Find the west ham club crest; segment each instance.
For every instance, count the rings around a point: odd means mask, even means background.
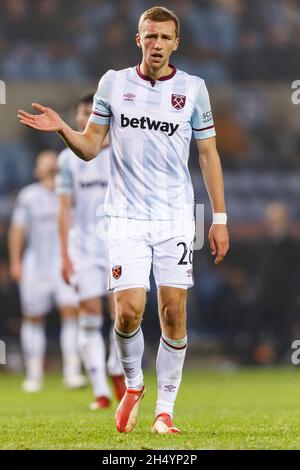
[[[180,110],[184,108],[186,101],[186,96],[184,95],[176,94],[172,94],[172,95],[171,99],[172,105],[176,110]]]
[[[122,272],[122,268],[119,264],[119,266],[116,266],[112,267],[112,274],[113,278],[117,280],[121,277]]]

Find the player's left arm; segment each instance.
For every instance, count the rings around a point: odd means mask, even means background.
[[[205,184],[210,200],[213,213],[226,213],[223,176],[221,164],[218,152],[216,146],[216,141],[215,136],[203,139],[196,139],[197,146],[199,151],[199,162]],[[226,223],[213,223],[209,232],[209,239],[211,254],[216,257],[215,262],[216,265],[220,264],[225,256],[229,248],[229,237]]]

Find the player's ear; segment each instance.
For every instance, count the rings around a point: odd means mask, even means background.
[[[141,39],[139,33],[137,33],[136,36],[136,42],[137,46],[141,48],[142,47],[141,44]]]
[[[180,39],[178,36],[175,41],[174,48],[173,46],[173,51],[176,51],[178,49],[180,41]]]

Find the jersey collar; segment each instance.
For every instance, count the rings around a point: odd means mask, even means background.
[[[139,77],[143,79],[143,80],[150,81],[150,82],[153,88],[155,84],[157,82],[150,77],[143,74],[140,69],[140,65],[139,63],[136,67],[136,71]],[[177,71],[174,65],[169,64],[169,66],[173,69],[171,73],[169,75],[158,78],[158,81],[165,81],[170,79],[173,78]]]

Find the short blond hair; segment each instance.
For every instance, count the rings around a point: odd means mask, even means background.
[[[139,34],[145,19],[146,20],[156,21],[159,22],[170,21],[170,20],[174,22],[175,26],[175,30],[176,36],[177,38],[179,36],[180,26],[179,20],[175,13],[171,10],[165,7],[157,6],[156,6],[144,11],[139,20],[138,27]]]

